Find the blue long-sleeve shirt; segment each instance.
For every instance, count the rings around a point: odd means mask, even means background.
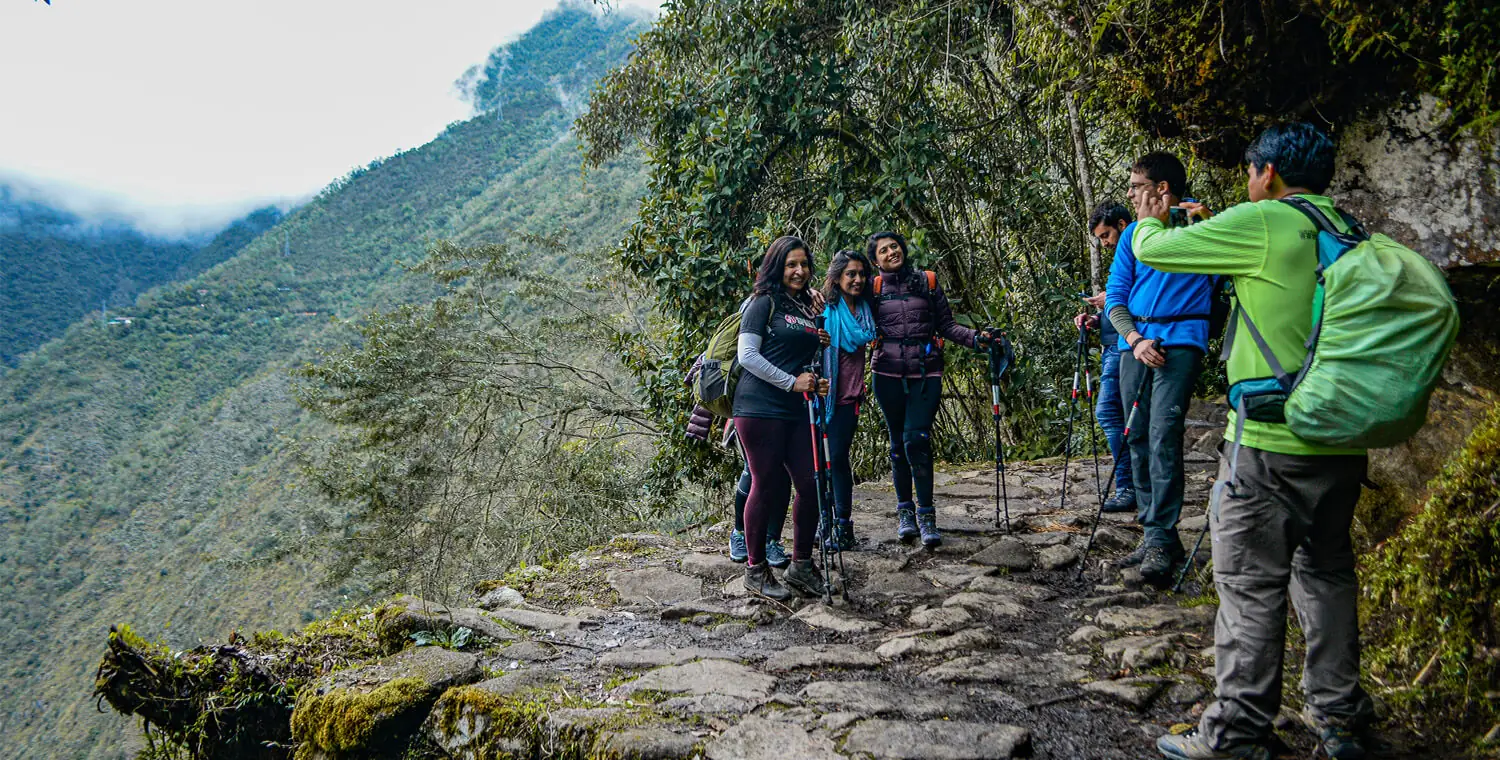
[[[1104,319],[1116,305],[1125,305],[1136,322],[1136,329],[1146,338],[1158,341],[1162,347],[1192,347],[1207,353],[1208,331],[1208,317],[1211,305],[1212,279],[1209,275],[1164,273],[1139,262],[1135,256],[1132,243],[1137,225],[1133,221],[1122,233],[1111,268],[1107,285]],[[1162,318],[1185,315],[1200,315],[1201,319],[1167,322],[1143,322],[1140,318]],[[1121,334],[1117,345],[1122,350],[1127,350],[1126,336]]]

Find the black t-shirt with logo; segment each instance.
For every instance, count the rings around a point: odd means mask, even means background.
[[[761,352],[765,359],[779,369],[793,376],[800,375],[821,349],[815,321],[783,294],[755,296],[748,304],[742,316],[740,334],[750,333],[762,336]],[[742,370],[736,389],[732,415],[742,417],[797,420],[806,418],[805,401],[800,393],[786,391],[759,378],[747,370]]]

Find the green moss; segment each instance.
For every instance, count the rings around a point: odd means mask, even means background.
[[[477,686],[449,689],[434,708],[434,718],[447,734],[459,733],[461,722],[466,733],[479,737],[467,750],[475,756],[506,756],[502,747],[519,743],[525,747],[519,756],[551,758],[555,760],[613,760],[611,753],[595,744],[599,734],[646,726],[675,725],[686,727],[694,724],[662,713],[650,706],[606,704],[577,697],[561,686],[526,690],[510,695],[502,695]],[[554,726],[549,719],[557,710],[609,708],[613,712],[596,720],[581,721],[565,728]]]
[[[409,677],[396,679],[367,692],[339,689],[322,695],[306,694],[299,698],[291,719],[293,735],[304,743],[305,752],[299,748],[298,757],[311,754],[311,749],[339,752],[374,752],[372,742],[378,739],[382,724],[419,706],[430,693],[430,684],[419,678]]]
[[[1379,546],[1363,567],[1363,609],[1367,622],[1367,662],[1375,682],[1389,686],[1382,696],[1419,731],[1453,745],[1466,743],[1500,719],[1500,708],[1484,694],[1500,686],[1500,669],[1492,653],[1500,643],[1500,405],[1488,411],[1461,450],[1432,484],[1427,504],[1393,538]]]

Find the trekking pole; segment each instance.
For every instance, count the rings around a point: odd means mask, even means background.
[[[823,468],[820,453],[823,449],[820,443],[820,410],[817,401],[817,384],[820,373],[820,361],[816,358],[804,368],[815,377],[813,391],[803,393],[808,412],[809,428],[815,474],[815,493],[819,517],[824,526],[821,532],[826,535],[833,525],[825,513],[824,495],[822,486]],[[826,540],[818,540],[822,567],[828,567],[828,548]],[[829,585],[825,578],[823,599],[825,603],[832,603]]]
[[[1193,566],[1196,556],[1200,549],[1204,536],[1210,532],[1211,528],[1206,519],[1204,529],[1200,534],[1192,550],[1189,554],[1171,590],[1174,593],[1180,592],[1182,584]]]
[[[1001,515],[1002,503],[1004,508],[1004,529],[1006,534],[1011,533],[1008,512],[1008,492],[1005,480],[1005,461],[1003,443],[1001,435],[1000,388],[1001,379],[1013,361],[1014,357],[1013,350],[1007,338],[1002,334],[998,337],[991,337],[987,342],[991,391],[992,391],[992,416],[995,445],[996,490],[995,497],[997,527],[1001,527]]]
[[[1089,409],[1090,421],[1089,433],[1096,480],[1096,494],[1098,498],[1098,507],[1095,520],[1092,524],[1088,541],[1086,548],[1079,562],[1079,570],[1078,577],[1081,578],[1086,568],[1086,561],[1091,551],[1099,524],[1102,520],[1105,499],[1104,494],[1104,486],[1101,481],[1100,466],[1096,430],[1098,426],[1090,377],[1087,368],[1085,372],[1086,397]]]
[[[1078,399],[1080,375],[1084,369],[1087,329],[1086,325],[1080,325],[1075,353],[1076,358],[1069,401],[1069,413],[1064,453],[1065,453],[1059,504],[1060,511],[1064,508],[1068,484],[1067,474],[1071,455],[1071,446]]]

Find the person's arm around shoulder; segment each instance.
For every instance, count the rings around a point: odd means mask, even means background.
[[[1210,218],[1186,227],[1169,228],[1160,219],[1148,216],[1138,221],[1132,244],[1135,257],[1142,263],[1162,272],[1246,276],[1258,274],[1264,266],[1268,250],[1269,232],[1264,212],[1257,203],[1245,202],[1232,207]]]

